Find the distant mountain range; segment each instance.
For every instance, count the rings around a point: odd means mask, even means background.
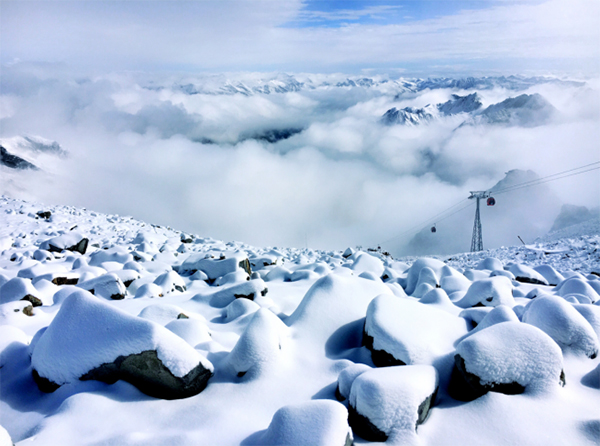
[[[234,95],[239,94],[247,96],[262,94],[270,94],[296,92],[309,90],[339,88],[352,89],[367,89],[380,90],[386,94],[395,94],[414,93],[429,89],[482,90],[489,90],[495,88],[501,88],[513,91],[523,91],[535,85],[550,83],[555,83],[564,85],[583,86],[584,82],[568,81],[546,77],[525,77],[517,76],[450,78],[428,78],[424,79],[406,78],[390,79],[383,76],[366,77],[362,76],[328,75],[310,75],[277,73],[269,76],[263,74],[257,75],[247,74],[217,75],[207,75],[156,83],[147,83],[144,88],[155,90],[169,89],[191,95],[203,94],[208,95]]]
[[[537,93],[532,95],[524,94],[493,104],[482,110],[482,104],[480,96],[475,92],[466,96],[453,95],[449,101],[432,106],[428,105],[422,108],[405,107],[400,110],[394,107],[386,111],[380,121],[386,125],[416,125],[435,120],[442,117],[464,113],[466,118],[463,124],[500,124],[530,127],[541,125],[549,121],[557,111],[547,100]]]

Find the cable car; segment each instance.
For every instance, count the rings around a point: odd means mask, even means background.
[[[487,200],[487,205],[490,206],[494,206],[496,202],[494,198],[493,197],[489,197]]]
[[[431,231],[432,233],[436,233],[437,230],[435,224],[433,224],[435,225],[431,227]]]

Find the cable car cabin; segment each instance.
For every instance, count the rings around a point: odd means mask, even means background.
[[[434,233],[436,233],[437,230],[435,226],[432,226],[431,228],[431,232]]]
[[[493,197],[489,197],[487,200],[487,205],[490,206],[494,206],[496,202],[494,198]]]

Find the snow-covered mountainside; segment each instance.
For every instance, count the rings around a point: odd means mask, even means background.
[[[452,99],[444,103],[440,103],[435,106],[429,105],[423,108],[406,107],[400,110],[393,108],[389,109],[381,118],[381,122],[387,125],[399,124],[410,125],[416,125],[442,117],[462,113],[466,114],[464,124],[495,124],[512,125],[526,127],[533,127],[545,124],[558,112],[545,98],[538,94],[529,95],[525,94],[493,104],[481,111],[482,103],[478,93],[473,93],[466,96],[452,95]]]
[[[600,426],[596,414],[600,391],[600,222],[593,220],[529,245],[437,258],[396,259],[348,248],[345,252],[253,247],[239,242],[227,243],[123,217],[70,207],[40,205],[1,196],[0,207],[0,439],[8,444],[96,444],[267,445],[292,444],[347,445],[374,441],[392,444],[596,444]]]

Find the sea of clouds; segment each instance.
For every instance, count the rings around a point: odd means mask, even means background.
[[[500,87],[479,90],[433,89],[406,91],[396,79],[381,75],[372,77],[375,86],[336,86],[365,76],[294,74],[300,86],[286,92],[256,93],[252,85],[289,85],[290,76],[277,73],[244,73],[197,76],[132,72],[100,75],[76,74],[61,64],[17,63],[3,67],[0,122],[1,138],[32,134],[58,142],[70,155],[65,158],[48,156],[40,160],[42,172],[3,172],[2,193],[49,203],[78,205],[104,212],[132,215],[146,221],[224,240],[239,240],[256,245],[343,249],[348,246],[378,246],[394,254],[404,254],[411,238],[422,228],[419,224],[467,197],[471,190],[489,189],[511,169],[533,170],[542,177],[599,160],[600,83],[592,78],[578,82],[539,82],[519,92]],[[529,127],[482,124],[461,126],[465,116],[453,116],[417,126],[382,125],[380,118],[389,108],[418,107],[445,102],[454,94],[464,95],[477,91],[484,107],[521,94],[539,93],[558,110],[544,125]],[[502,223],[503,230],[483,231],[486,248],[518,243],[516,236],[526,230],[529,237],[546,233],[563,202],[594,207],[600,203],[600,187],[597,171],[544,185],[553,205],[527,200],[528,189],[519,192],[528,205],[502,211],[511,217]],[[474,207],[445,227],[435,252],[469,250]],[[248,86],[248,93],[228,92],[221,87]],[[483,221],[502,217],[484,210]],[[275,141],[282,134],[290,137]]]

